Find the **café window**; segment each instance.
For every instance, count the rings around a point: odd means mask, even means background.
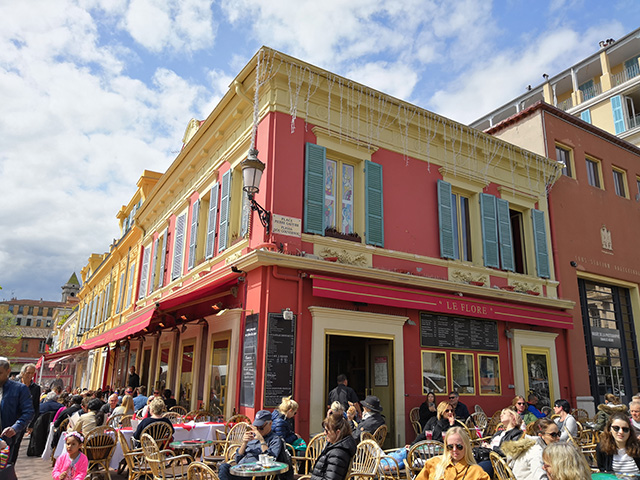
[[[445,395],[449,390],[447,382],[446,369],[446,352],[422,351],[422,359],[423,395],[427,395],[429,392],[433,392],[437,395]]]
[[[451,365],[452,373],[453,389],[461,395],[476,395],[474,368],[474,354],[458,353],[451,353]]]
[[[495,355],[490,355],[478,354],[478,365],[479,389],[481,395],[501,395],[501,390],[499,356]]]

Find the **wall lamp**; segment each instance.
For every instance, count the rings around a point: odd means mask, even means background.
[[[241,162],[243,181],[243,189],[247,194],[251,204],[251,209],[257,212],[261,223],[266,230],[267,236],[270,232],[270,227],[271,213],[267,211],[254,200],[254,195],[259,192],[259,186],[262,175],[266,165],[258,159],[258,150],[254,148],[250,150],[247,158]]]
[[[285,308],[287,309],[283,309],[281,313],[282,313],[284,320],[289,321],[293,320],[294,316],[293,312],[289,309],[291,308]]]

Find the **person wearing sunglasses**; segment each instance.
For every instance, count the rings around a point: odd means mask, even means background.
[[[600,436],[600,440],[596,448],[596,459],[598,469],[602,472],[612,472],[616,474],[640,474],[640,441],[635,435],[631,434],[631,425],[629,417],[625,414],[621,413],[614,413],[609,419],[605,429]]]
[[[502,452],[506,455],[508,464],[518,480],[546,480],[547,476],[543,468],[542,454],[545,447],[558,441],[560,436],[559,430],[557,426],[551,419],[543,418],[536,421],[533,425],[533,431],[538,435],[535,437],[525,435],[521,439],[514,441],[504,441],[501,446]]]
[[[474,459],[469,438],[465,431],[460,427],[453,427],[447,430],[444,440],[445,449],[443,455],[430,458],[415,480],[491,480],[488,475],[481,467],[477,465]]]
[[[437,414],[438,421],[436,421],[432,431],[432,437],[434,440],[441,441],[445,433],[452,427],[456,425],[455,411],[451,405],[446,401],[438,403]],[[424,430],[421,435],[425,434]]]
[[[341,415],[328,415],[322,423],[327,442],[325,447],[320,454],[313,467],[311,475],[311,480],[344,480],[348,473],[351,461],[356,451],[356,442],[352,435],[348,420]]]
[[[459,394],[455,391],[451,391],[448,396],[450,405],[453,407],[455,413],[455,417],[465,422],[470,415],[468,408],[465,404],[459,401]]]
[[[546,447],[543,453],[543,468],[547,474],[549,480],[582,480],[591,478],[591,470],[584,456],[571,442],[565,443],[557,442]]]
[[[571,409],[569,402],[563,399],[555,400],[554,407],[554,415],[558,415],[555,421],[561,433],[560,441],[565,442],[572,438],[576,438],[578,434],[578,428],[576,419],[569,413]]]
[[[523,396],[517,395],[512,402],[512,406],[519,415],[521,417],[523,429],[528,425],[536,421],[537,417],[527,409],[528,405]]]

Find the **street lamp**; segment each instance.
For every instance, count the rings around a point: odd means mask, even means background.
[[[258,149],[251,148],[247,158],[241,162],[243,181],[243,189],[247,194],[251,204],[251,209],[257,212],[261,223],[265,228],[268,236],[270,228],[271,213],[267,211],[254,200],[254,195],[259,192],[259,186],[262,175],[266,165],[258,159]]]

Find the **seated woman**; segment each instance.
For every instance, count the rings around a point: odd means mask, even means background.
[[[502,410],[500,416],[500,420],[504,427],[504,429],[498,432],[492,437],[490,441],[483,444],[483,447],[488,448],[504,456],[504,454],[500,448],[503,442],[518,440],[523,434],[521,427],[523,421],[521,416],[513,409],[509,407]],[[493,468],[490,459],[482,460],[477,463],[487,472],[490,477],[493,477]]]
[[[284,439],[286,443],[293,445],[300,437],[295,433],[289,420],[297,414],[298,407],[298,403],[290,397],[282,397],[282,401],[278,408],[272,412],[272,429],[276,435],[278,435]]]
[[[450,428],[456,425],[455,410],[447,401],[443,401],[438,405],[437,412],[437,421],[436,421],[432,431],[432,438],[438,441],[442,441],[443,436],[448,430]],[[416,438],[416,443],[418,439],[423,440],[427,438],[420,438],[425,434],[424,430],[421,435]]]
[[[578,429],[577,422],[574,417],[570,414],[571,408],[569,402],[563,399],[555,400],[554,407],[554,414],[560,415],[555,420],[561,434],[560,439],[561,442],[569,441],[570,437],[576,438],[578,434]]]
[[[540,418],[533,425],[533,431],[538,435],[535,437],[525,436],[518,440],[512,441],[506,441],[502,443],[501,448],[507,458],[507,462],[509,466],[518,480],[541,480],[546,479],[546,474],[543,468],[542,453],[546,446],[558,441],[560,434],[557,426],[552,420],[545,418]]]
[[[596,447],[596,459],[598,469],[602,472],[611,472],[617,474],[640,474],[640,441],[636,436],[631,434],[631,426],[630,421],[627,415],[623,413],[614,413],[610,417],[605,429],[600,436],[600,441]]]
[[[154,397],[149,404],[149,408],[150,416],[144,419],[139,423],[137,428],[132,437],[137,442],[139,442],[143,430],[149,425],[155,422],[166,422],[170,427],[173,435],[174,430],[173,426],[168,418],[163,418],[162,416],[165,409],[164,401],[159,397]],[[136,446],[139,443],[135,443]]]
[[[436,398],[434,392],[429,391],[424,402],[420,405],[419,410],[419,421],[422,430],[424,430],[428,421],[432,418],[437,416]]]
[[[73,431],[80,432],[84,438],[89,432],[95,428],[102,425],[104,421],[104,414],[100,410],[102,406],[102,401],[96,398],[94,398],[87,403],[87,412],[80,416],[76,424],[72,427],[70,422],[68,430]]]
[[[118,415],[132,415],[135,413],[134,408],[134,404],[132,395],[125,395],[122,400],[122,404],[116,407],[112,412],[111,417]]]
[[[349,470],[350,463],[356,451],[356,442],[350,433],[352,433],[348,422],[342,415],[328,415],[323,422],[323,426],[327,442],[325,447],[316,461],[313,468],[311,476],[311,480],[344,480]]]
[[[547,474],[548,480],[579,480],[591,478],[591,470],[583,454],[571,443],[564,443],[556,442],[546,447],[543,453],[543,468]]]
[[[472,452],[470,440],[465,431],[460,427],[452,427],[448,429],[444,439],[445,451],[443,455],[434,457],[428,460],[418,476],[417,475],[416,480],[439,480],[443,479],[452,480],[490,480],[490,478],[484,470],[476,464]]]

